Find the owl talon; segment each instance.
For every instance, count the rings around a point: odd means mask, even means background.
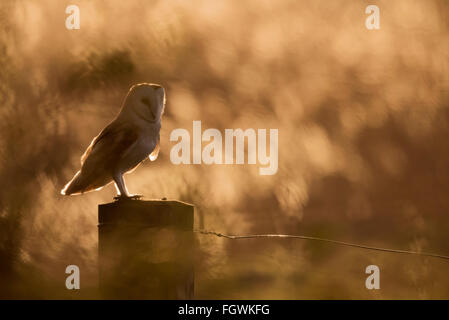
[[[143,195],[118,195],[113,198],[116,201],[136,200],[141,200],[143,197]]]

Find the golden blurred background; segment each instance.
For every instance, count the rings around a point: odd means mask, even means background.
[[[79,158],[92,139],[115,116],[130,85],[140,82],[160,83],[167,89],[167,104],[161,131],[161,152],[156,162],[146,162],[126,178],[129,190],[155,199],[164,197],[190,202],[196,206],[195,226],[232,234],[261,233],[301,234],[377,246],[449,254],[449,1],[437,0],[360,1],[236,0],[109,1],[1,0],[0,13],[0,299],[97,298],[97,204],[111,201],[116,189],[112,186],[82,196],[64,197],[58,192],[79,168]],[[299,240],[279,239],[230,240],[197,235],[195,296],[201,299],[449,299],[449,263],[435,259],[375,252]],[[260,176],[256,165],[173,165],[170,161],[170,132],[176,128],[192,129],[192,120],[201,120],[204,128],[279,128],[279,170],[275,176]],[[81,291],[68,291],[65,287],[65,268],[72,263],[81,269]],[[372,263],[381,269],[381,290],[365,289],[365,268]],[[65,29],[66,6],[77,3],[81,11],[81,29]],[[380,6],[380,30],[367,31],[365,9],[370,3]]]

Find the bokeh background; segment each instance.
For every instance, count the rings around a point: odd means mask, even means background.
[[[111,201],[116,189],[112,186],[82,196],[64,197],[58,192],[79,168],[79,158],[92,139],[115,116],[130,85],[140,82],[160,83],[167,89],[167,103],[161,134],[161,152],[156,162],[146,162],[126,178],[129,190],[153,198],[178,199],[196,204],[196,227],[233,234],[256,233],[284,233],[310,235],[370,245],[449,254],[449,1],[431,0],[360,1],[234,0],[111,1],[1,0],[0,11],[0,298],[97,298],[97,204]],[[199,234],[196,239],[196,298],[337,299],[422,299],[449,298],[449,262],[435,259],[375,252],[299,240],[229,240]],[[173,165],[170,161],[170,132],[176,128],[192,129],[192,120],[201,120],[204,128],[279,128],[279,170],[275,176],[259,176],[257,165]],[[65,267],[73,263],[81,268],[81,291],[65,290]],[[365,28],[365,6],[376,3],[381,9],[380,30],[370,31]],[[381,269],[381,290],[365,290],[365,268],[372,263]],[[65,29],[65,7],[76,3],[81,9],[81,30]]]

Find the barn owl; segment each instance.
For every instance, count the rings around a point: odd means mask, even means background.
[[[114,180],[119,198],[139,197],[129,194],[122,175],[133,170],[144,160],[148,157],[152,161],[156,160],[159,150],[161,119],[165,105],[165,91],[162,85],[143,83],[132,86],[125,98],[119,113],[113,121],[108,125],[94,138],[81,158],[81,168],[65,186],[60,193],[64,195],[80,194],[94,190],[98,190]]]

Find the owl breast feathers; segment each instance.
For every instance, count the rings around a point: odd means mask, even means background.
[[[157,158],[159,150],[159,134],[161,126],[161,119],[165,105],[165,89],[159,85],[143,83],[132,87],[125,98],[120,112],[114,120],[95,137],[81,158],[81,168],[60,193],[67,195],[78,194],[99,189],[114,180],[120,197],[129,197],[127,189],[122,174],[129,172],[135,168],[148,157],[153,161]]]

